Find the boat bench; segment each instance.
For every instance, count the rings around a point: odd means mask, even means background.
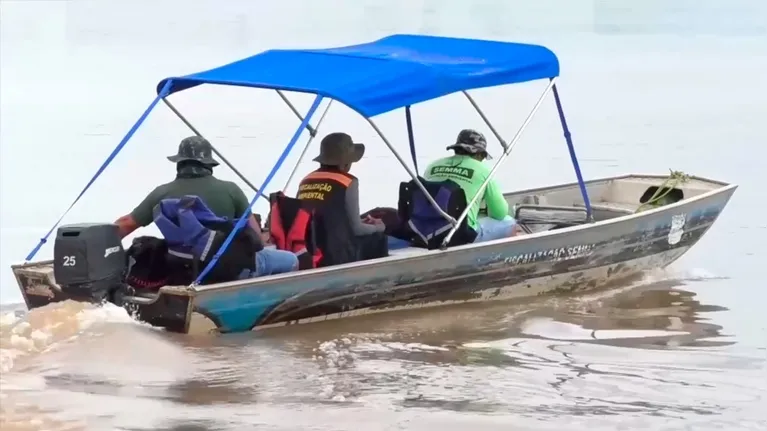
[[[585,224],[588,220],[586,209],[575,207],[527,204],[516,205],[515,212],[515,218],[518,224],[528,233],[534,233],[583,224]]]

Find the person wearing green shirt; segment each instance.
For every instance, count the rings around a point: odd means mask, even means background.
[[[430,164],[424,172],[424,178],[428,181],[438,181],[451,180],[458,184],[465,192],[467,202],[471,201],[480,190],[481,186],[490,174],[490,168],[482,163],[485,159],[493,159],[488,153],[486,139],[482,134],[475,130],[465,129],[458,134],[455,144],[449,146],[445,149],[454,150],[454,155],[437,160]],[[478,234],[474,243],[505,238],[516,234],[516,221],[509,214],[509,206],[496,180],[491,179],[484,190],[482,198],[477,200],[471,208],[467,215],[467,224]],[[480,205],[483,200],[486,204],[487,212],[487,217],[479,216]]]

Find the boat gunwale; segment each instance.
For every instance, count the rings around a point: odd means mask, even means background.
[[[628,214],[609,219],[596,222],[567,227],[551,231],[547,231],[477,243],[454,246],[444,250],[427,250],[422,253],[403,255],[392,255],[383,258],[349,263],[328,267],[311,269],[242,280],[238,280],[215,284],[194,286],[195,295],[206,295],[223,290],[228,290],[246,287],[258,287],[258,285],[279,280],[297,280],[303,278],[310,278],[315,275],[367,267],[382,266],[406,260],[413,261],[429,259],[439,255],[474,250],[500,244],[527,241],[558,235],[565,235],[569,233],[592,228],[601,227],[662,212],[666,212],[683,206],[689,203],[699,201],[719,194],[732,193],[739,186],[735,184],[727,184],[720,188],[665,206],[644,211],[640,213]],[[661,179],[666,177],[658,175],[657,178]],[[523,193],[528,190],[518,192]],[[652,176],[643,176],[647,178]]]

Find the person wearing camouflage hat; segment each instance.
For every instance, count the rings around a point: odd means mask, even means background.
[[[177,153],[166,158],[173,163],[178,163],[188,161],[196,161],[204,166],[211,167],[215,167],[220,164],[212,157],[212,145],[205,138],[198,136],[192,136],[184,139],[180,142]]]
[[[487,151],[487,143],[485,137],[480,133],[475,130],[467,129],[463,129],[458,135],[456,139],[456,143],[445,148],[448,150],[452,150],[459,149],[466,153],[479,156],[483,155],[485,156],[477,159],[482,160],[484,159],[491,160],[492,158]]]
[[[119,228],[121,236],[125,237],[140,227],[148,226],[154,222],[154,209],[163,199],[196,196],[217,216],[231,220],[238,218],[245,212],[250,212],[250,203],[241,188],[233,182],[219,179],[213,176],[213,168],[220,164],[213,157],[213,147],[205,138],[198,136],[191,136],[181,140],[176,154],[166,158],[176,164],[176,176],[174,180],[156,187],[131,212],[115,221]],[[264,248],[256,254],[256,271],[253,276],[276,274],[296,270],[298,266],[297,258],[294,253],[270,248]],[[262,238],[260,226],[253,214],[248,218],[249,226]]]
[[[490,174],[490,168],[481,162],[492,158],[487,150],[487,143],[483,134],[475,130],[465,129],[459,132],[454,144],[447,146],[446,149],[454,151],[454,155],[439,159],[428,166],[424,173],[424,178],[429,181],[440,181],[451,180],[456,183],[464,190],[467,202],[472,200],[480,191],[481,186]],[[509,214],[509,206],[496,180],[492,179],[483,192],[482,199],[478,199],[467,214],[467,224],[478,234],[474,242],[488,241],[508,237],[517,233],[516,222]],[[487,217],[479,217],[479,210],[482,202],[486,203]]]

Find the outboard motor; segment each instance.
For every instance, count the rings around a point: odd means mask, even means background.
[[[73,224],[59,227],[54,247],[54,277],[63,292],[74,299],[100,301],[111,299],[111,294],[123,285],[127,270],[127,258],[119,235],[118,226],[113,224]]]

